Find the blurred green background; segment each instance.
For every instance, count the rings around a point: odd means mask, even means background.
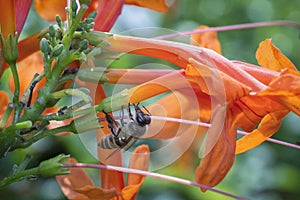
[[[111,32],[120,33],[130,30],[148,27],[162,27],[174,31],[184,31],[191,30],[200,25],[217,26],[275,20],[291,20],[299,23],[300,15],[300,0],[254,0],[248,1],[226,0],[190,0],[180,1],[173,1],[169,11],[163,14],[132,6],[125,6],[121,16]],[[293,200],[300,199],[300,151],[295,149],[266,142],[260,146],[246,153],[237,156],[234,166],[221,184],[219,184],[216,188],[241,196],[257,200],[278,200],[289,199]],[[228,58],[256,64],[255,53],[258,43],[267,38],[272,38],[274,44],[289,57],[296,66],[300,66],[299,54],[300,50],[299,30],[289,27],[265,27],[262,28],[222,32],[218,34],[222,47],[223,55]],[[40,161],[52,157],[60,153],[69,153],[81,162],[96,163],[95,159],[88,153],[77,136],[71,135],[60,137],[53,137],[42,140],[25,151],[21,150],[10,153],[4,158],[0,160],[1,169],[0,174],[1,178],[10,173],[14,164],[19,162],[25,153],[31,153],[35,161],[31,163],[33,167]],[[185,200],[204,199],[208,200],[231,199],[211,192],[201,193],[200,189],[148,177],[142,187],[137,199],[146,200]],[[60,190],[54,178],[48,179],[39,178],[35,181],[24,181],[13,184],[0,191],[0,199],[65,199]],[[281,128],[274,138],[293,143],[300,141],[300,119],[291,113],[284,120]],[[195,167],[200,163],[195,153],[195,160],[191,163],[174,164],[158,172],[193,180]],[[21,38],[37,32],[49,24],[42,20],[32,9]],[[145,60],[138,60],[134,57],[122,60],[122,65],[126,67],[124,60],[132,65],[145,62]],[[96,176],[97,170],[87,170],[98,183]]]

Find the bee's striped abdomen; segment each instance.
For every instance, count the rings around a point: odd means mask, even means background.
[[[126,142],[125,138],[121,137],[115,137],[114,135],[110,134],[106,136],[101,138],[99,145],[101,148],[106,149],[110,149],[119,148],[123,146]]]

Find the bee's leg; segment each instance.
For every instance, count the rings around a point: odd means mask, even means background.
[[[122,106],[122,108],[120,112],[120,122],[122,127],[125,125],[124,120],[124,106]],[[120,126],[119,128],[121,128]]]
[[[129,118],[132,120],[134,120],[133,115],[132,115],[130,107],[132,105],[129,103],[128,104],[128,108]],[[136,104],[132,104],[134,107],[135,105]]]
[[[108,127],[111,131],[112,134],[116,137],[118,136],[121,130],[118,126],[118,125],[114,119],[107,113],[103,110],[102,112],[105,113],[105,116],[108,123]],[[114,123],[118,128],[118,129],[116,132],[115,129]]]
[[[150,116],[151,115],[150,111],[144,106],[143,107],[147,112]]]

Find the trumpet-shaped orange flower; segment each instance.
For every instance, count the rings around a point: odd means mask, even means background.
[[[1,0],[0,3],[0,30],[3,38],[7,38],[9,34],[10,35],[14,35],[16,31],[19,35],[20,35],[31,5],[31,0],[13,0],[9,1]],[[2,76],[3,71],[8,68],[8,65],[3,61],[5,60],[1,60],[0,76],[1,74]],[[0,50],[5,52],[5,49]]]
[[[98,14],[95,19],[95,23],[94,30],[104,31],[108,31],[110,30],[121,13],[124,4],[134,5],[151,9],[160,12],[165,12],[168,10],[168,6],[165,0],[118,0],[114,1],[100,0],[93,0],[89,3],[89,7],[87,11],[84,16],[85,18],[90,13],[96,10]],[[67,1],[63,0],[47,1],[35,0],[34,5],[37,11],[41,17],[48,21],[55,21],[56,13],[64,20],[66,19],[65,14],[65,8],[67,5]]]
[[[261,43],[257,51],[257,58],[262,67],[240,62],[233,62],[214,52],[207,49],[172,42],[121,36],[114,36],[108,40],[112,46],[106,47],[111,50],[155,57],[169,61],[184,69],[184,76],[196,94],[199,105],[206,105],[205,113],[210,115],[201,114],[201,109],[199,109],[199,119],[214,124],[213,113],[217,115],[224,115],[223,127],[219,132],[211,128],[208,133],[204,157],[196,171],[195,179],[199,183],[211,186],[215,186],[224,178],[234,162],[235,154],[243,152],[255,147],[273,135],[279,129],[282,118],[290,111],[300,115],[299,110],[299,73],[292,63],[268,40]],[[171,73],[142,84],[119,94],[128,98],[123,102],[138,102],[161,93],[171,90],[178,90],[187,88],[187,84],[182,84]],[[173,115],[171,110],[180,110],[175,98],[169,95],[159,100],[159,104],[164,105],[167,115],[178,117],[179,113]],[[251,131],[248,135],[236,141],[237,128],[241,128],[246,131]],[[195,109],[192,105],[188,108],[183,107],[183,112],[188,113]],[[166,84],[172,82],[174,87],[166,87]],[[161,138],[162,132],[157,137]],[[217,101],[214,105],[212,100]],[[167,130],[165,135],[170,134]],[[117,93],[116,97],[121,98]],[[257,129],[253,129],[258,125]],[[168,130],[175,130],[170,128]]]
[[[123,186],[119,191],[118,188],[112,188],[106,189],[104,184],[111,184],[102,182],[102,187],[96,187],[91,180],[84,171],[80,168],[72,168],[70,175],[57,176],[56,178],[61,187],[64,194],[70,199],[91,199],[104,200],[119,199],[130,200],[134,198],[142,184],[144,180],[144,176],[132,174],[128,174],[127,186]],[[135,169],[146,170],[148,169],[149,155],[150,157],[149,148],[145,145],[141,145],[135,149],[131,157],[129,167]],[[120,177],[115,176],[115,182],[124,182],[123,178],[122,176],[122,180],[119,180]],[[68,162],[74,163],[76,162],[73,158]],[[103,179],[103,177],[100,178]]]

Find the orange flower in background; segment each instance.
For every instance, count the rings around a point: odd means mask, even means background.
[[[110,185],[110,182],[103,182],[103,176],[104,176],[111,171],[104,170],[106,171],[101,174],[102,183],[102,187],[96,187],[91,180],[84,171],[80,168],[72,168],[70,174],[56,177],[57,180],[60,185],[63,192],[67,198],[72,199],[97,199],[105,200],[118,199],[129,200],[134,199],[145,178],[144,176],[132,174],[128,174],[127,186],[124,186],[123,174],[119,172],[123,176],[121,177],[115,176],[115,182],[118,183],[120,188],[112,187],[107,189],[105,185]],[[148,170],[148,165],[150,154],[148,146],[142,145],[137,147],[133,153],[130,160],[129,168],[144,170]],[[76,159],[70,159],[69,162],[76,163]]]
[[[3,38],[7,38],[9,34],[10,35],[14,35],[16,31],[20,36],[21,32],[30,8],[31,2],[31,0],[12,0],[10,1],[0,0],[0,28]],[[0,76],[4,71],[4,70],[8,68],[8,66],[4,61],[2,58],[1,61]],[[1,49],[2,52],[5,49]]]
[[[205,32],[198,34],[192,34],[190,40],[192,45],[199,46],[206,48],[211,49],[215,51],[220,54],[222,54],[221,51],[221,45],[219,41],[217,36],[217,32],[213,31],[211,32]],[[204,25],[197,27],[196,31],[197,30],[200,30],[210,28],[207,26],[202,26]]]
[[[115,23],[115,22],[121,13],[123,8],[124,4],[129,4],[151,9],[160,12],[165,12],[168,10],[168,6],[165,0],[118,0],[114,1],[100,0],[93,0],[89,3],[89,7],[87,11],[84,16],[85,18],[90,13],[97,10],[97,15],[95,19],[95,23],[94,30],[103,31],[109,31]],[[56,14],[60,15],[60,17],[65,21],[65,8],[67,5],[67,1],[63,0],[47,1],[35,0],[34,3],[35,8],[41,17],[48,21],[55,21]]]

